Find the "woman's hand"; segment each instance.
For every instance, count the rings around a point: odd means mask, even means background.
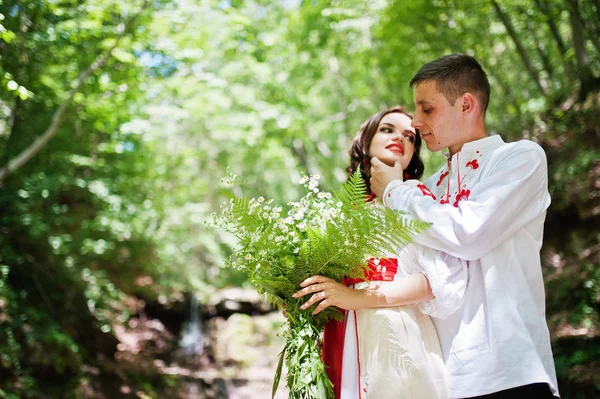
[[[318,302],[320,302],[313,312],[313,314],[317,314],[329,306],[334,306],[346,310],[355,310],[365,307],[363,302],[366,298],[364,290],[356,290],[345,286],[327,277],[317,275],[307,279],[300,284],[303,288],[295,293],[292,297],[299,298],[309,294],[313,294],[310,299],[301,306],[301,309],[306,309]]]

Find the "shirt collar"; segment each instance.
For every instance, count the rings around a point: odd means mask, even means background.
[[[491,135],[491,136],[465,143],[457,154],[462,152],[463,153],[470,153],[478,150],[483,151],[496,148],[500,146],[504,143],[503,139],[498,135]],[[444,155],[447,161],[452,158],[448,152],[444,153]],[[456,156],[456,154],[453,155]]]

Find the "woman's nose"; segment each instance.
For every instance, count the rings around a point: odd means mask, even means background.
[[[404,135],[399,131],[398,130],[394,130],[393,135],[393,140],[402,140],[404,139]]]

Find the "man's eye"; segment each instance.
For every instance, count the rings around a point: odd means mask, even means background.
[[[424,109],[423,111],[427,114],[431,113],[432,109]]]

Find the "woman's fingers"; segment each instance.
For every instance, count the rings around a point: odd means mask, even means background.
[[[317,306],[313,312],[313,315],[315,315],[322,311],[328,307],[331,306],[328,299],[325,299]]]
[[[325,283],[316,283],[316,282],[300,290],[293,294],[294,299],[295,298],[299,298],[312,293],[323,291],[327,288],[327,284]]]
[[[319,301],[326,299],[328,296],[326,291],[322,291],[324,292],[319,292],[314,294],[311,298],[300,307],[302,310],[306,309],[314,304]]]
[[[300,285],[302,287],[306,287],[312,284],[324,282],[331,279],[326,277],[318,275],[314,276],[313,276],[303,281]]]

